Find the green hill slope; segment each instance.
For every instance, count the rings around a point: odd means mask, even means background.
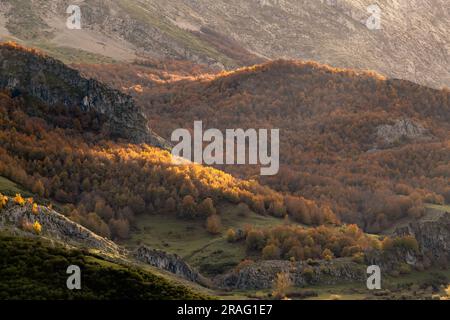
[[[0,299],[26,299],[41,300],[56,299],[120,300],[129,299],[134,300],[173,299],[205,299],[205,295],[197,293],[183,286],[178,285],[144,270],[108,261],[98,256],[79,250],[68,250],[59,246],[55,246],[44,240],[0,235],[0,254],[2,258],[0,264]],[[67,277],[66,270],[69,265],[76,265],[80,267],[82,278],[82,290],[68,290],[66,284]]]

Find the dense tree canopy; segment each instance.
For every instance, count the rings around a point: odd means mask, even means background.
[[[65,206],[71,218],[104,236],[115,238],[126,238],[136,215],[157,213],[166,214],[175,214],[181,218],[209,220],[209,225],[215,234],[218,230],[217,205],[226,202],[240,204],[260,214],[278,215],[279,207],[285,208],[285,196],[252,180],[242,180],[218,170],[193,164],[180,166],[172,164],[170,153],[147,145],[136,145],[105,140],[100,140],[97,136],[83,130],[77,130],[70,122],[66,126],[56,125],[41,118],[31,117],[23,111],[25,103],[21,97],[13,99],[6,93],[0,93],[0,174],[10,178],[31,190],[40,196],[51,198]],[[308,216],[315,217],[305,221],[299,213],[295,218],[304,224],[334,223],[338,222],[329,207],[320,207],[314,202],[298,197],[293,197],[294,201],[301,203]],[[68,118],[72,122],[78,121],[76,117]]]
[[[417,217],[424,213],[423,202],[450,203],[450,92],[446,90],[435,90],[400,80],[387,80],[376,73],[337,69],[311,62],[281,61],[215,74],[198,74],[198,69],[189,76],[180,76],[167,66],[164,73],[156,67],[128,66],[114,65],[107,67],[77,66],[86,73],[103,80],[132,94],[139,103],[145,107],[153,129],[168,139],[175,128],[192,128],[194,120],[202,120],[205,128],[280,128],[280,150],[281,170],[276,176],[260,178],[260,182],[283,192],[302,196],[329,207],[345,222],[356,223],[368,231],[378,232],[402,217]],[[392,126],[404,118],[424,128],[423,135],[415,139],[400,135],[395,141],[386,141],[378,131],[385,126]],[[225,170],[239,177],[254,177],[259,169],[251,166],[226,166]],[[290,213],[304,221],[310,220],[305,210],[292,209]],[[142,88],[139,92],[131,88],[137,84]]]

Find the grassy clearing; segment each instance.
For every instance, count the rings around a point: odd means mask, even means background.
[[[233,266],[240,262],[245,256],[245,250],[242,244],[229,244],[222,235],[216,236],[211,236],[199,222],[180,220],[174,217],[157,215],[153,216],[141,216],[138,221],[139,229],[132,233],[132,238],[127,242],[127,246],[134,247],[143,244],[153,248],[164,250],[164,251],[177,254],[182,257],[189,263],[198,268],[203,272],[210,273],[204,268],[211,269],[221,269]]]
[[[133,248],[140,245],[145,245],[168,252],[177,254],[205,274],[216,274],[224,271],[234,266],[246,257],[245,247],[243,243],[231,243],[227,242],[225,233],[229,228],[240,229],[244,229],[246,225],[251,225],[258,228],[274,226],[284,223],[283,220],[268,216],[262,216],[252,212],[245,217],[239,216],[233,206],[226,206],[219,209],[222,219],[222,233],[216,236],[209,234],[204,227],[203,222],[188,220],[181,220],[173,216],[155,215],[149,215],[139,216],[136,225],[139,227],[133,231],[131,239],[126,242],[127,246]]]
[[[104,64],[113,63],[117,62],[113,59],[102,55],[89,52],[79,49],[54,45],[49,42],[32,42],[27,45],[39,48],[45,52],[49,55],[61,61],[66,64],[76,63],[95,64]]]
[[[450,213],[450,205],[441,205],[431,204],[427,204],[426,207],[431,209],[435,209],[436,210],[445,212]]]

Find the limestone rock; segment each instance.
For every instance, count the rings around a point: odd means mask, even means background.
[[[7,89],[18,95],[23,93],[39,99],[50,106],[63,106],[69,108],[79,107],[83,112],[95,112],[105,119],[108,132],[112,138],[122,138],[134,143],[148,143],[157,147],[170,148],[170,144],[149,129],[148,120],[141,109],[134,103],[131,97],[113,89],[95,80],[85,78],[77,71],[68,67],[61,62],[49,57],[11,46],[3,45],[0,49],[0,89]]]

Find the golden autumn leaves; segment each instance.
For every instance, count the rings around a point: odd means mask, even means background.
[[[30,205],[32,214],[37,217],[40,213],[39,206],[33,202],[33,198],[24,199],[21,194],[17,194],[12,198],[12,202],[22,207],[26,205]],[[36,233],[34,234],[40,234],[42,231],[42,226],[38,220],[36,220],[32,223],[25,219],[24,219],[21,226],[23,230]],[[5,207],[9,200],[7,196],[0,193],[0,210]]]

